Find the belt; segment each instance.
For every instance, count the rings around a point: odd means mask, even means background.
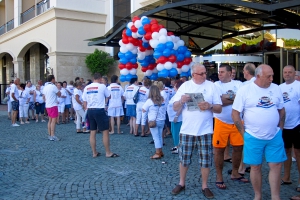
[[[104,108],[88,108],[88,110],[104,110]]]

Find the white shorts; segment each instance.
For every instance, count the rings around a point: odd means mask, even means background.
[[[108,116],[115,117],[123,116],[124,114],[123,107],[111,107],[113,108],[108,108]]]
[[[136,124],[146,125],[147,116],[147,112],[143,113],[142,110],[142,108],[145,102],[138,102],[136,108]]]
[[[19,117],[23,117],[27,118],[28,116],[29,104],[25,104],[23,105],[19,105]]]
[[[60,113],[64,113],[65,108],[65,104],[63,103],[64,104],[59,104],[58,107],[58,112]]]

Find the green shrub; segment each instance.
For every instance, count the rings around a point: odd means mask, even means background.
[[[107,75],[108,71],[109,73],[109,69],[116,61],[106,52],[101,50],[95,49],[94,53],[90,54],[91,55],[86,56],[85,62],[90,72],[93,74],[97,72],[101,74],[102,75]]]

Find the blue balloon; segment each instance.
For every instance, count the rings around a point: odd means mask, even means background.
[[[171,50],[167,48],[163,51],[163,56],[168,57],[171,55]]]
[[[131,37],[132,36],[132,32],[128,27],[126,30],[126,35]]]
[[[179,52],[177,53],[183,54],[188,50],[186,46],[182,46],[178,47],[177,51]]]
[[[187,58],[190,58],[192,54],[191,53],[189,50],[187,50],[184,55],[186,59]]]
[[[158,74],[156,73],[151,73],[153,74],[149,77],[150,79],[151,80],[156,80],[158,78]]]
[[[177,57],[177,61],[181,62],[182,61],[183,61],[185,57],[184,56],[183,54],[178,54]]]
[[[178,54],[178,52],[176,50],[172,49],[171,51],[171,55],[173,55],[177,56]]]
[[[131,57],[130,62],[133,64],[137,63],[137,59],[136,58],[132,58]]]
[[[155,64],[156,62],[156,61],[153,57],[150,61],[150,64]]]
[[[162,52],[156,51],[154,51],[153,55],[155,59],[157,59],[163,55]]]
[[[142,21],[142,25],[149,24],[150,24],[150,20],[148,18],[144,18]]]
[[[149,62],[145,60],[144,61],[140,63],[142,67],[147,67],[149,64]]]
[[[152,60],[152,55],[149,55],[145,57],[145,59],[148,63],[149,62]]]
[[[126,80],[126,76],[125,75],[121,75],[119,79],[120,79],[121,82],[125,82]]]
[[[171,49],[173,49],[174,45],[175,44],[171,41],[167,41],[169,42],[166,42],[166,48]]]
[[[180,77],[184,77],[182,76],[188,77],[189,76],[187,72],[182,72],[180,75]]]
[[[148,48],[150,46],[148,42],[144,42],[142,43],[143,47]]]
[[[138,33],[141,35],[145,35],[146,33],[146,32],[142,26],[138,29]]]
[[[177,69],[175,68],[173,68],[169,70],[169,76],[171,77],[175,77],[178,73]]]
[[[188,76],[191,76],[191,70],[189,69],[188,73],[187,71]]]
[[[125,54],[125,58],[129,60],[133,57],[133,55],[131,51],[127,51]]]
[[[132,75],[132,78],[138,78],[138,76],[136,75]]]
[[[120,59],[120,62],[123,64],[125,64],[129,62],[128,59],[124,58]]]
[[[124,53],[120,52],[119,51],[118,56],[120,59],[124,57],[126,55]]]
[[[166,69],[164,69],[158,72],[158,77],[168,77],[169,75],[169,71]]]
[[[126,74],[126,81],[130,81],[133,75],[131,75],[130,72],[127,76]]]
[[[166,45],[161,43],[159,43],[156,48],[157,51],[163,52],[166,47]]]

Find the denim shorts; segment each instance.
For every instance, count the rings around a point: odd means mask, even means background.
[[[70,109],[71,108],[71,104],[66,104],[65,107],[65,109]]]
[[[45,107],[45,103],[39,103],[37,104],[36,102],[35,106],[36,114],[44,114]]]
[[[254,165],[258,165],[262,164],[263,160],[263,156],[265,155],[266,161],[269,163],[278,163],[283,162],[287,159],[285,151],[284,144],[282,137],[282,132],[280,129],[275,136],[275,137],[270,140],[264,140],[253,137],[253,136],[246,132],[244,134],[244,149],[243,147],[244,158],[243,162],[247,164]]]
[[[133,117],[137,118],[136,117],[136,105],[127,105],[126,116]]]
[[[35,109],[35,105],[34,102],[29,102],[29,110],[34,110]]]
[[[12,108],[13,111],[18,111],[19,109],[19,101],[13,101],[11,102]]]
[[[98,129],[100,131],[104,131],[109,129],[109,117],[108,117],[104,108],[90,108],[92,109],[88,109],[87,113],[89,121],[90,126],[90,130],[93,131]]]

